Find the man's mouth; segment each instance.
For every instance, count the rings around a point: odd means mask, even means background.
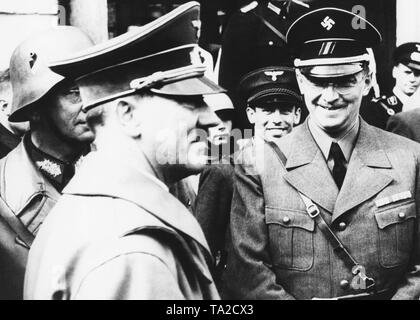
[[[345,108],[345,106],[329,106],[317,105],[320,107],[326,110],[331,111],[337,110]]]
[[[286,127],[271,127],[266,129],[267,130],[280,130],[285,131],[289,129]]]
[[[228,138],[229,136],[229,134],[218,134],[213,137],[215,138]]]

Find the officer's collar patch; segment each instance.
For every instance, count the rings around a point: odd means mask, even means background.
[[[30,135],[24,138],[24,142],[29,154],[31,159],[42,175],[46,177],[59,192],[61,192],[68,182],[73,176],[75,172],[75,165],[72,163],[68,163],[54,157],[44,152],[35,146],[31,140]]]
[[[394,106],[398,104],[398,100],[396,96],[394,95],[390,97],[387,100],[387,102],[390,104],[388,105]]]
[[[48,159],[45,159],[41,161],[36,161],[36,165],[38,166],[40,170],[48,174],[54,178],[56,178],[62,174],[62,171],[59,164]]]

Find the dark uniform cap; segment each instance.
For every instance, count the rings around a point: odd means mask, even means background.
[[[212,94],[226,91],[203,76],[206,68],[200,55],[200,49],[197,45],[200,27],[199,15],[201,6],[196,2],[188,2],[158,19],[137,29],[110,40],[66,59],[50,63],[50,68],[57,73],[75,78],[79,86],[84,105],[84,110],[86,111],[100,104],[125,96],[132,94],[140,90],[148,90],[158,94],[170,96]]]
[[[268,67],[257,69],[249,73],[242,78],[239,85],[239,96],[246,101],[248,106],[254,107],[258,106],[267,105],[274,103],[280,103],[302,105],[303,101],[299,90],[294,69],[289,67],[272,66]]]
[[[411,43],[406,43],[401,45],[397,47],[394,53],[394,64],[397,65],[400,63],[410,68],[417,69],[415,70],[420,70],[420,43],[416,42],[409,42]]]
[[[288,44],[295,49],[299,57],[295,62],[295,66],[299,68],[304,68],[303,71],[308,72],[313,76],[322,77],[336,77],[354,74],[362,70],[363,63],[367,63],[370,59],[366,48],[374,47],[380,43],[382,39],[380,32],[368,21],[362,17],[346,10],[335,8],[322,8],[305,14],[294,22],[289,29],[286,36]]]

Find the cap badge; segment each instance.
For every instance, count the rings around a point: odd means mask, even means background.
[[[420,52],[413,52],[410,57],[411,59],[412,60],[416,62],[420,63]]]
[[[190,52],[190,56],[191,64],[195,66],[203,65],[203,61],[204,61],[203,57],[202,57],[200,49],[198,47],[194,47],[194,49]]]
[[[33,68],[35,63],[37,60],[37,54],[34,52],[32,52],[29,54],[30,56],[29,64],[31,69]]]
[[[59,165],[47,159],[44,159],[46,160],[36,162],[37,166],[42,170],[54,177],[56,177],[62,174],[61,169]]]
[[[271,77],[271,79],[273,82],[277,81],[277,77],[283,75],[284,73],[284,71],[267,71],[263,73],[269,77]]]
[[[335,21],[328,16],[327,15],[321,23],[322,27],[323,27],[327,30],[330,31],[333,27],[335,25]]]
[[[193,26],[197,31],[197,38],[200,38],[201,34],[201,21],[199,20],[192,20],[192,22],[191,22]]]
[[[327,55],[331,55],[334,51],[337,42],[335,41],[327,41],[322,43],[321,48],[319,52],[319,56]]]

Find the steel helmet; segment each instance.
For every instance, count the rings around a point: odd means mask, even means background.
[[[52,88],[64,79],[64,77],[53,72],[48,66],[49,61],[55,60],[85,49],[93,45],[92,40],[78,28],[70,26],[57,26],[32,37],[22,42],[14,51],[11,57],[10,64],[10,74],[13,94],[11,115],[9,117],[9,121],[16,122],[29,121],[28,113],[32,108],[36,106],[36,102],[46,95]]]

